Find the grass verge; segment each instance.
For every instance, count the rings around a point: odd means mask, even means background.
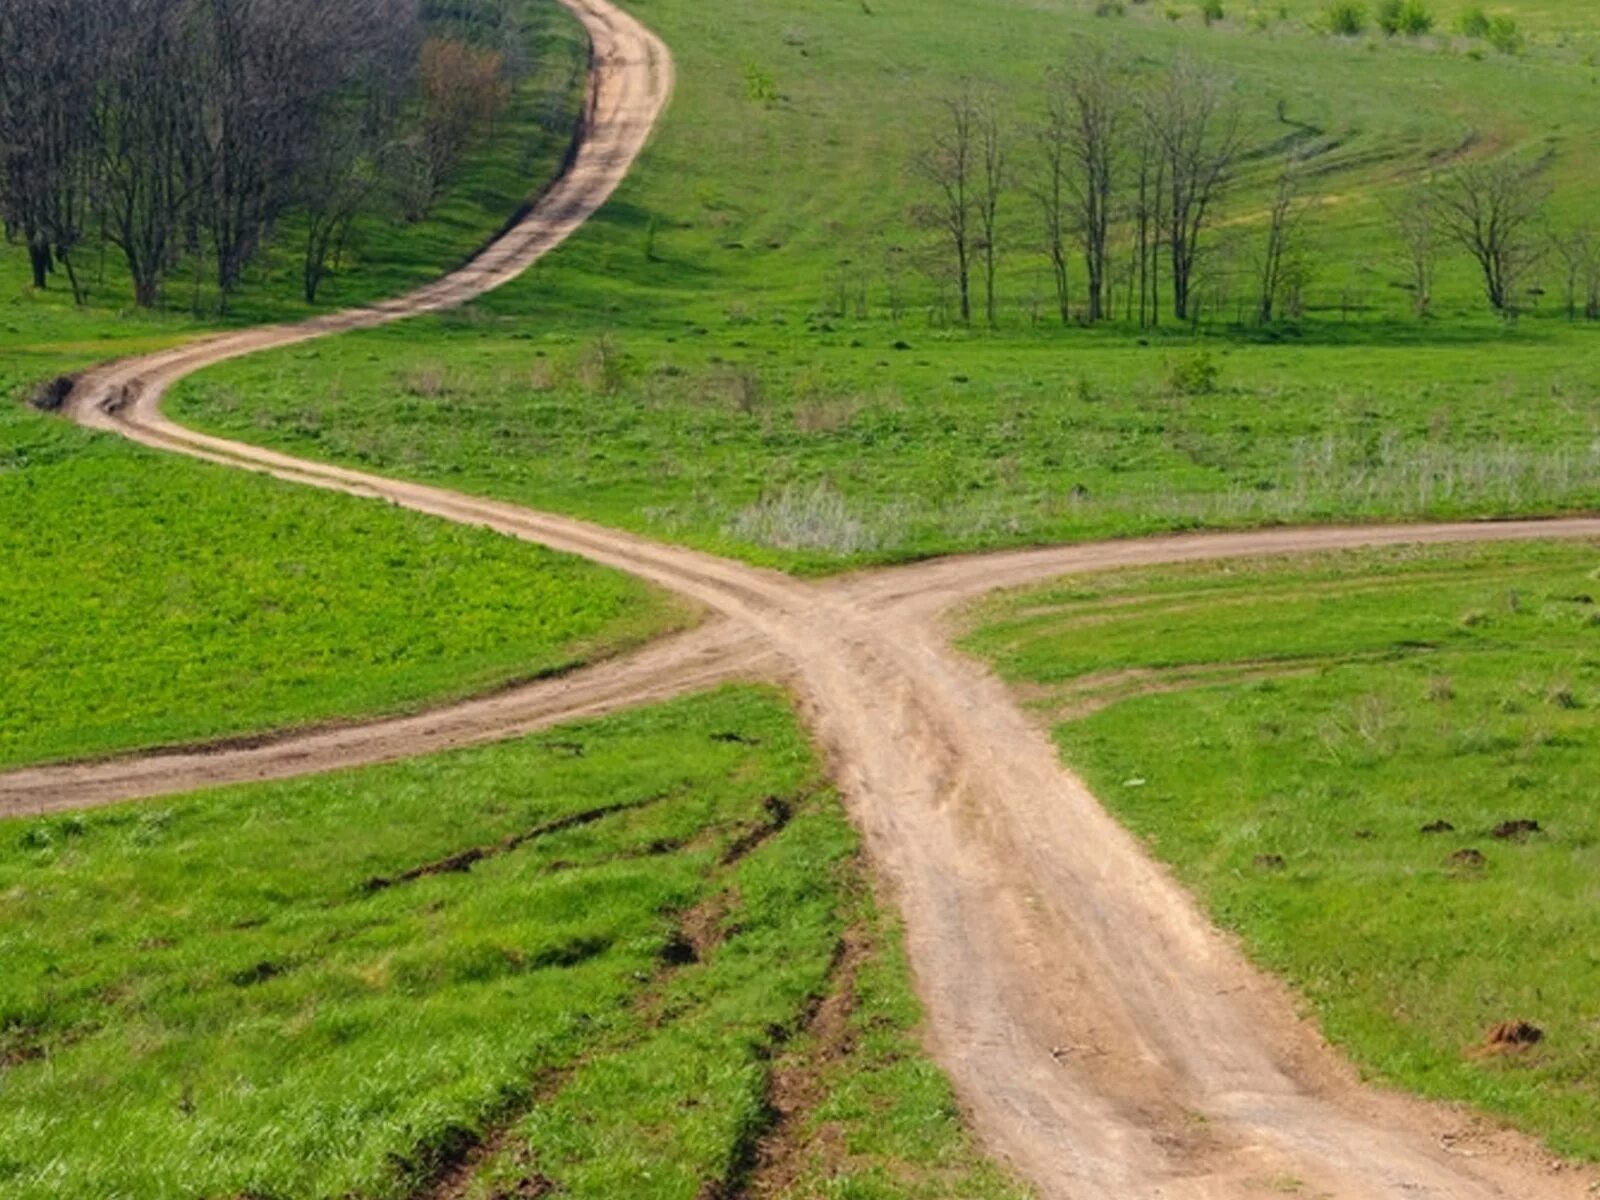
[[[1064,757],[1265,967],[1285,975],[1313,1009],[1327,1034],[1372,1075],[1435,1097],[1469,1102],[1547,1138],[1563,1154],[1600,1158],[1600,1091],[1591,1068],[1600,1046],[1600,961],[1590,950],[1600,936],[1593,882],[1600,863],[1600,729],[1592,715],[1600,700],[1600,546],[1584,544],[1410,549],[1074,577],[979,605],[965,646],[991,660],[1053,726]],[[1522,1020],[1544,1032],[1536,1045],[1500,1045],[1489,1031]]]
[[[18,567],[0,574],[0,765],[87,756],[408,709],[561,670],[626,648],[690,619],[683,606],[617,573],[482,530],[464,528],[380,504],[315,491],[147,451],[18,408],[0,407],[0,559]]]
[[[778,1194],[1011,1199],[1021,1193],[977,1157],[939,1077],[915,1052],[916,1014],[890,927],[865,898],[853,836],[787,706],[770,691],[729,689],[509,743],[335,776],[203,794],[0,827],[0,1081],[9,1117],[0,1131],[0,1190],[21,1200],[62,1194],[365,1197],[528,1195],[694,1199],[747,1194],[756,1148],[773,1128],[773,1065],[806,1045],[818,1007],[841,987],[841,944],[875,947],[851,977],[862,1050],[833,1058],[820,1076],[832,1107],[816,1110],[850,1148],[849,1161],[793,1180]]]

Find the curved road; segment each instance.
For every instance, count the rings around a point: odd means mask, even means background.
[[[384,760],[499,736],[743,676],[782,677],[794,690],[831,763],[877,868],[903,915],[933,1055],[950,1075],[986,1146],[1049,1196],[1072,1200],[1229,1200],[1286,1193],[1351,1200],[1566,1200],[1589,1195],[1595,1174],[1563,1167],[1533,1143],[1455,1110],[1363,1086],[1297,1014],[1287,992],[1257,971],[1101,807],[989,672],[948,648],[940,616],[951,605],[995,587],[1104,567],[1383,544],[1556,536],[1600,538],[1600,521],[1300,530],[1159,539],[951,559],[816,585],[557,515],[303,460],[186,430],[161,416],[160,395],[174,380],[225,358],[454,306],[510,280],[571,233],[609,197],[644,144],[672,89],[671,56],[657,37],[606,0],[562,0],[588,28],[595,47],[588,126],[572,167],[523,220],[469,266],[412,295],[369,309],[215,338],[86,375],[68,404],[75,420],[156,447],[493,528],[622,569],[700,602],[713,616],[698,630],[576,675],[415,717],[189,752],[20,772],[0,778],[0,816]]]

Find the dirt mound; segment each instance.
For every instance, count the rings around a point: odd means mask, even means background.
[[[1422,826],[1420,832],[1428,835],[1448,833],[1456,831],[1454,825],[1445,819],[1438,819],[1426,825]]]
[[[77,381],[75,376],[61,376],[38,385],[29,396],[29,404],[40,411],[52,412],[60,410],[72,393]]]
[[[1545,1036],[1543,1029],[1525,1020],[1501,1021],[1486,1031],[1483,1041],[1483,1049],[1492,1053],[1503,1053],[1526,1049],[1543,1041]]]
[[[1502,822],[1493,829],[1492,836],[1497,839],[1523,841],[1530,835],[1541,832],[1541,827],[1539,821],[1528,819],[1516,819]]]
[[[1464,868],[1479,869],[1486,866],[1486,858],[1479,850],[1467,848],[1458,851],[1450,856],[1449,863],[1453,866]]]

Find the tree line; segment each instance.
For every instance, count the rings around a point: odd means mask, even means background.
[[[934,275],[951,290],[959,322],[996,321],[998,268],[1004,236],[1015,237],[1021,220],[1002,221],[1002,213],[1031,212],[1035,236],[1026,251],[1044,257],[1062,323],[1120,318],[1146,329],[1169,317],[1178,322],[1199,321],[1204,261],[1216,248],[1220,210],[1246,168],[1268,169],[1268,187],[1252,189],[1252,210],[1241,225],[1249,230],[1248,299],[1240,305],[1241,318],[1264,324],[1301,315],[1314,264],[1304,220],[1315,205],[1306,187],[1314,172],[1305,137],[1285,137],[1288,149],[1263,151],[1248,142],[1244,112],[1232,81],[1192,59],[1181,59],[1159,71],[1141,73],[1094,47],[1076,54],[1047,76],[1037,116],[1025,124],[1008,123],[994,93],[968,82],[938,101],[933,129],[913,164],[924,190],[912,217],[935,236]],[[1600,320],[1600,237],[1587,230],[1553,231],[1547,221],[1546,161],[1477,160],[1437,173],[1386,205],[1391,257],[1403,269],[1417,314],[1431,313],[1437,266],[1446,252],[1464,253],[1476,266],[1489,307],[1510,320],[1538,293],[1533,272],[1553,259],[1562,267],[1569,314]],[[1278,121],[1292,125],[1279,104]]]
[[[88,281],[80,259],[93,249],[113,249],[125,265],[137,304],[154,305],[179,264],[208,273],[225,303],[287,212],[303,215],[303,294],[312,302],[359,214],[382,202],[409,220],[426,215],[472,138],[506,106],[521,41],[507,0],[363,0],[5,0],[0,5],[0,216],[8,238],[26,247],[36,288],[63,274],[79,304],[87,298]]]

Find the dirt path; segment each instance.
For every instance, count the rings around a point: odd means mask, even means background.
[[[903,916],[934,1055],[951,1076],[987,1146],[1051,1196],[1076,1200],[1222,1199],[1293,1194],[1353,1200],[1566,1200],[1588,1195],[1595,1174],[1561,1167],[1529,1141],[1480,1126],[1464,1114],[1362,1086],[1297,1015],[1282,987],[1258,974],[1096,802],[990,673],[949,649],[941,618],[950,605],[994,587],[1104,567],[1390,543],[1549,536],[1600,537],[1600,522],[1311,530],[1174,538],[955,559],[816,585],[563,517],[307,461],[181,429],[159,413],[161,392],[181,376],[228,357],[449,307],[509,280],[568,235],[613,192],[671,93],[671,60],[659,40],[605,0],[565,0],[590,30],[597,50],[589,131],[572,170],[513,231],[467,268],[405,299],[300,325],[237,333],[98,371],[81,382],[68,407],[75,420],[162,448],[493,528],[617,567],[698,601],[716,616],[700,631],[577,675],[419,717],[195,752],[0,776],[0,815],[334,768],[435,750],[663,696],[740,674],[781,675],[795,690]]]

